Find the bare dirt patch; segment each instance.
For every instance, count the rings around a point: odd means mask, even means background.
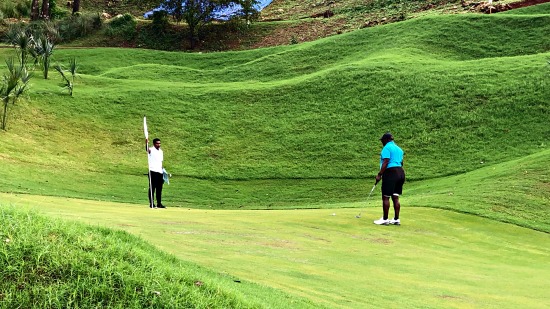
[[[530,6],[550,2],[550,0],[528,0],[516,2],[508,3],[503,3],[495,1],[490,2],[486,1],[466,1],[462,0],[462,7],[468,8],[472,11],[480,12],[488,14],[496,13]]]
[[[393,241],[389,239],[385,238],[372,238],[368,240],[372,242],[372,243],[388,245],[393,243]]]
[[[341,29],[345,27],[346,23],[345,19],[335,19],[328,22],[316,19],[314,20],[305,21],[287,26],[278,27],[255,43],[250,46],[252,48],[256,48],[273,46],[293,44],[312,41],[322,38],[342,33]]]
[[[443,299],[460,299],[460,297],[453,296],[449,295],[439,295],[436,297]]]
[[[302,20],[299,23],[286,26],[284,24],[278,25],[276,29],[266,34],[261,39],[245,48],[258,48],[299,43],[311,41],[326,37],[351,31],[359,28],[370,27],[400,21],[399,17],[391,16],[381,17],[375,18],[367,16],[362,17],[358,16],[352,20],[346,18],[333,13],[332,8],[336,5],[334,1],[321,1],[316,7],[310,7],[306,10],[303,6],[293,7],[285,7],[285,0],[275,0],[262,13],[262,21]],[[462,5],[457,5],[453,10],[460,12],[465,10],[473,12],[494,13],[550,2],[550,0],[527,0],[510,3],[500,3],[494,0],[491,5],[486,1],[469,1],[463,0]],[[433,7],[428,5],[420,11],[433,9]],[[303,18],[311,18],[306,20]]]

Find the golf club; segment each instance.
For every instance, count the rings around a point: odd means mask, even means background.
[[[379,181],[376,181],[371,190],[367,198],[366,203],[369,201],[370,197],[374,190],[378,182]],[[356,218],[361,218],[362,211],[360,211],[360,212],[357,216],[356,214]]]

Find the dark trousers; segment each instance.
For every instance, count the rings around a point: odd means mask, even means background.
[[[150,172],[150,185],[148,193],[149,193],[148,198],[149,196],[149,204],[153,206],[153,201],[151,200],[152,196],[156,194],[156,198],[157,204],[158,206],[162,205],[162,190],[164,182],[163,178],[163,174],[151,171]]]

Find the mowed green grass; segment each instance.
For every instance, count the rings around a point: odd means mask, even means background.
[[[369,207],[363,210],[361,219],[355,218],[358,209],[348,208],[365,205],[336,205],[345,208],[300,210],[209,210],[174,208],[163,210],[151,210],[135,205],[38,196],[2,194],[2,199],[21,209],[30,208],[53,217],[79,221],[96,226],[124,230],[183,260],[199,264],[238,281],[253,282],[311,300],[314,306],[333,308],[372,308],[376,307],[439,308],[545,308],[550,304],[545,283],[550,273],[548,258],[550,254],[548,234],[475,216],[448,211],[425,208],[405,208],[401,226],[374,226],[371,221],[379,215],[379,208]],[[303,302],[277,304],[277,308],[299,308],[308,304]],[[224,280],[230,290],[239,291],[239,286]],[[244,297],[255,295],[254,290],[249,288]]]
[[[3,279],[0,283],[0,308],[238,308],[278,308],[282,303],[299,308],[319,308],[306,298],[293,297],[283,291],[240,280],[229,274],[221,274],[163,252],[151,244],[128,233],[111,228],[89,226],[81,223],[41,216],[32,211],[23,210],[22,203],[11,206],[3,204],[0,210],[0,274]],[[79,207],[99,203],[79,201]],[[4,202],[12,198],[2,195]],[[34,199],[40,204],[40,199]]]

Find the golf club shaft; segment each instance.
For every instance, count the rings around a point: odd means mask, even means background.
[[[367,203],[369,201],[372,194],[378,182],[378,180],[373,186],[369,194],[365,203]],[[361,217],[362,211],[355,217],[359,218]]]

